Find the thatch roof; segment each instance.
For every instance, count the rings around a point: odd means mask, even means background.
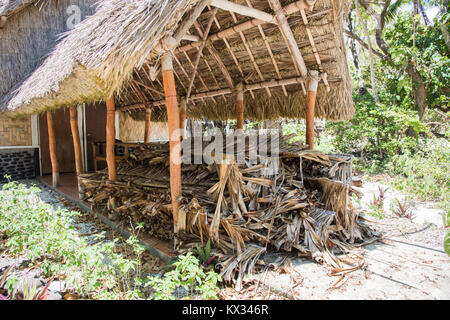
[[[96,0],[71,0],[45,1],[41,0],[29,1],[6,1],[0,0],[0,17],[4,17],[0,29],[0,109],[6,105],[15,95],[22,85],[44,61],[54,48],[57,42],[59,35],[69,29],[68,22],[70,18],[68,11],[70,7],[77,6],[81,18],[94,13],[93,4]]]
[[[11,16],[15,14],[26,7],[27,6],[37,2],[36,0],[0,0],[0,16],[4,16],[7,17]]]
[[[159,55],[155,48],[160,41],[173,34],[199,0],[174,0],[170,1],[138,0],[100,0],[96,13],[82,22],[61,41],[47,60],[26,80],[9,101],[0,101],[0,107],[17,114],[40,112],[50,109],[85,102],[101,100],[115,93],[117,106],[135,113],[147,107],[163,110],[164,97],[160,72],[154,81],[150,80],[153,67],[158,65]],[[249,89],[245,96],[246,106],[245,115],[246,119],[303,118],[305,111],[305,87],[308,78],[300,74],[284,38],[277,25],[273,23],[257,23],[251,18],[221,10],[216,11],[212,8],[205,10],[189,31],[190,35],[201,39],[213,12],[216,13],[192,88],[187,111],[189,118],[230,119],[235,117],[232,85],[242,81]],[[284,0],[281,6],[294,8],[288,16],[288,21],[307,68],[328,76],[319,83],[316,116],[336,120],[349,119],[354,111],[351,96],[351,86],[343,38],[343,18],[349,4],[349,0],[316,0],[313,9],[302,16],[297,8],[300,1]],[[183,97],[187,93],[201,41],[191,39],[182,41],[175,51],[174,63],[178,94]],[[273,15],[273,11],[267,0],[234,0],[233,2],[249,6]],[[284,80],[267,88],[268,80]],[[232,32],[238,28],[242,32]],[[154,116],[159,117],[155,109]]]

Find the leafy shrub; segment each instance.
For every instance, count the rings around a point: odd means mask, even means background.
[[[162,278],[156,277],[149,277],[146,284],[151,286],[156,290],[155,299],[162,300],[173,300],[184,295],[186,299],[192,299],[195,295],[203,299],[217,299],[217,295],[216,291],[218,282],[223,280],[214,270],[205,271],[200,265],[199,260],[190,253],[186,253],[188,254],[179,256],[177,261],[173,265],[173,270],[166,272]],[[178,295],[175,297],[174,292]]]
[[[132,283],[130,274],[136,272],[140,263],[138,259],[126,259],[120,254],[114,252],[114,242],[98,242],[94,244],[88,244],[85,239],[79,237],[72,226],[73,218],[80,213],[59,209],[55,211],[50,205],[41,201],[38,195],[40,190],[35,186],[28,188],[24,185],[13,182],[3,185],[3,190],[0,191],[0,238],[6,239],[4,244],[10,254],[23,254],[33,262],[38,263],[46,276],[51,276],[64,278],[67,286],[82,296],[94,299],[118,299],[141,296],[137,282]],[[135,250],[142,250],[134,241]],[[99,239],[104,235],[98,235]]]
[[[415,152],[407,151],[400,155],[395,155],[386,167],[393,174],[397,175],[395,179],[390,182],[396,188],[400,190],[412,193],[422,199],[443,201],[447,203],[450,198],[450,179],[449,170],[450,165],[449,161],[450,157],[450,143],[445,139],[428,139],[421,141]]]

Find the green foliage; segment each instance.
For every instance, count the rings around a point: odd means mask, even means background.
[[[39,263],[40,267],[47,276],[60,277],[65,278],[66,285],[72,290],[85,297],[95,299],[121,299],[129,297],[140,297],[139,281],[131,281],[131,274],[136,272],[141,262],[137,259],[125,259],[121,254],[114,252],[114,242],[98,242],[94,244],[88,244],[85,239],[79,237],[73,228],[72,221],[78,213],[60,209],[56,211],[48,204],[41,201],[38,195],[40,190],[35,186],[28,188],[22,184],[12,182],[3,186],[3,190],[0,191],[0,238],[6,239],[4,245],[7,249],[9,254],[22,254],[35,263]],[[142,252],[142,248],[137,244],[137,240],[133,237],[127,240],[138,254]],[[9,289],[13,287],[14,278],[8,285]]]
[[[354,116],[350,121],[342,122],[327,122],[327,130],[334,136],[334,145],[337,152],[342,153],[350,153],[359,157],[365,164],[366,169],[371,167],[373,172],[378,172],[395,154],[401,154],[415,146],[417,139],[407,135],[408,129],[412,128],[417,134],[422,131],[427,132],[428,129],[420,122],[416,113],[402,106],[394,105],[381,101],[376,105],[371,96],[367,94],[363,96],[355,94],[354,97],[356,111]],[[395,99],[395,97],[380,94],[379,96],[384,100]]]
[[[205,249],[204,251],[197,243],[197,250],[198,258],[200,259],[200,263],[203,264],[207,263],[211,257],[210,254],[211,250],[211,246],[209,238],[206,244]]]
[[[416,195],[419,199],[426,200],[434,200],[446,202],[450,201],[450,175],[449,173],[450,165],[449,161],[450,157],[450,142],[446,139],[422,139],[418,142],[416,150],[405,150],[402,154],[394,155],[386,166],[390,173],[396,175],[396,179],[390,182],[395,188]]]
[[[190,253],[186,253],[188,254],[179,256],[177,261],[173,265],[173,270],[166,272],[162,278],[156,277],[149,277],[146,282],[146,286],[150,285],[156,290],[155,299],[160,300],[173,300],[184,295],[184,299],[191,299],[197,296],[203,299],[217,299],[217,283],[223,279],[213,270],[209,270],[207,273],[199,264],[199,260]],[[178,295],[175,297],[175,293]]]
[[[427,98],[429,107],[444,107],[448,108],[450,101],[448,94],[448,88],[450,85],[450,60],[448,57],[448,51],[439,28],[440,22],[427,26],[422,23],[419,15],[413,18],[409,12],[398,13],[393,24],[386,28],[385,39],[388,43],[390,47],[390,54],[395,64],[405,67],[408,61],[413,61],[415,65],[421,74],[427,88]],[[413,31],[413,25],[415,19],[416,32]],[[404,74],[399,78],[408,79],[403,82],[409,80]],[[403,80],[399,79],[399,83]],[[413,45],[415,39],[415,46]]]

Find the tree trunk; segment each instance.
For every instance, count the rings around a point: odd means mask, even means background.
[[[407,74],[408,74],[412,81],[412,87],[414,95],[415,104],[418,107],[419,119],[422,120],[426,114],[427,110],[427,91],[423,80],[421,75],[417,70],[412,61],[409,60],[407,66],[405,70]]]
[[[358,18],[359,19],[364,31],[366,37],[369,50],[370,72],[371,83],[374,99],[377,104],[378,100],[374,74],[374,62],[373,51],[370,36],[367,28],[366,21],[363,20],[360,12],[358,0],[355,0],[355,8]]]

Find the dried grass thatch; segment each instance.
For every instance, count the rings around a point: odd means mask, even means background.
[[[107,0],[100,1],[95,15],[89,17],[75,27],[72,31],[68,32],[45,62],[24,82],[10,101],[0,101],[1,105],[9,111],[20,113],[34,113],[83,102],[91,102],[101,100],[119,90],[124,81],[128,80],[134,68],[140,66],[152,53],[152,49],[165,33],[171,33],[185,11],[197,1],[187,0],[165,1],[143,0]]]
[[[161,1],[142,1],[104,0],[99,2],[97,13],[80,24],[62,40],[53,53],[46,61],[21,87],[10,101],[4,101],[7,110],[22,113],[40,112],[51,108],[104,99],[114,93],[118,105],[124,109],[136,111],[162,106],[164,102],[161,73],[152,82],[150,75],[159,58],[154,49],[157,42],[174,32],[180,22],[197,2],[193,0]],[[247,85],[254,85],[272,80],[289,79],[300,76],[289,50],[277,25],[268,23],[253,25],[241,32],[229,32],[224,39],[220,35],[223,31],[248,22],[250,18],[218,10],[209,34],[210,41],[203,51],[203,55],[199,63],[187,112],[188,118],[235,119],[233,90],[230,78],[234,84],[241,82]],[[351,83],[349,75],[343,38],[343,20],[350,1],[326,0],[317,0],[312,11],[306,12],[307,26],[297,9],[288,16],[289,23],[308,70],[317,70],[327,75],[328,81],[322,80],[319,86],[316,116],[336,120],[350,119],[354,111],[351,96]],[[246,93],[246,119],[303,118],[305,113],[305,101],[304,90],[307,79],[303,77],[303,82],[269,88],[252,89]],[[175,52],[174,66],[178,92],[180,96],[186,95],[195,67],[199,43],[183,40]],[[189,31],[190,35],[201,37],[213,11],[205,11]],[[235,0],[235,2],[273,14],[268,1]],[[283,0],[282,7],[297,5],[295,0]],[[212,92],[221,90],[217,95]]]
[[[0,26],[0,111],[14,97],[16,90],[20,88],[26,79],[39,67],[54,48],[59,34],[69,30],[67,10],[70,6],[78,6],[81,19],[95,12],[93,5],[96,0],[67,0],[49,1],[39,0],[37,1],[0,1],[0,16],[4,17]]]

